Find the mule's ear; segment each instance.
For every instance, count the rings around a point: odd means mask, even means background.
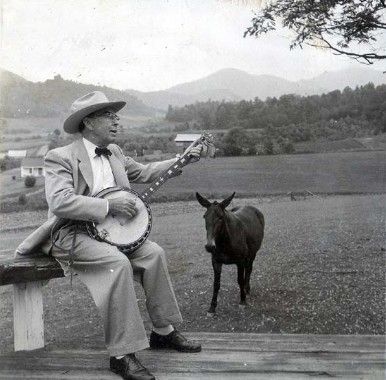
[[[198,201],[203,207],[208,208],[211,206],[211,202],[202,196],[197,192],[196,193],[196,197]]]
[[[224,209],[229,206],[229,205],[233,199],[235,195],[235,191],[231,196],[227,198],[220,203],[221,208]]]

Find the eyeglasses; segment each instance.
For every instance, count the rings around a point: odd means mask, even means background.
[[[120,119],[114,112],[108,111],[104,111],[104,112],[97,113],[99,112],[93,114],[94,117],[103,117],[107,118],[111,120],[119,121]]]

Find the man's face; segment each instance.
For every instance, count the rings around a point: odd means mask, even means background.
[[[97,145],[107,145],[114,142],[117,136],[119,125],[119,118],[116,113],[110,110],[102,110],[104,111],[99,111],[89,116],[88,118],[90,122],[89,125],[89,130],[94,139],[97,143]]]

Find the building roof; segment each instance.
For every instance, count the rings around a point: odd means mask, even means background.
[[[177,134],[177,135],[174,141],[177,142],[192,142],[198,139],[201,135],[202,134]]]
[[[44,159],[41,157],[27,157],[22,160],[21,167],[36,168],[43,168],[44,166]]]

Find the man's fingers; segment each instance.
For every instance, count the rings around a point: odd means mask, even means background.
[[[137,213],[137,209],[134,207],[130,205],[131,206],[126,207],[125,210],[130,216],[134,217]]]

